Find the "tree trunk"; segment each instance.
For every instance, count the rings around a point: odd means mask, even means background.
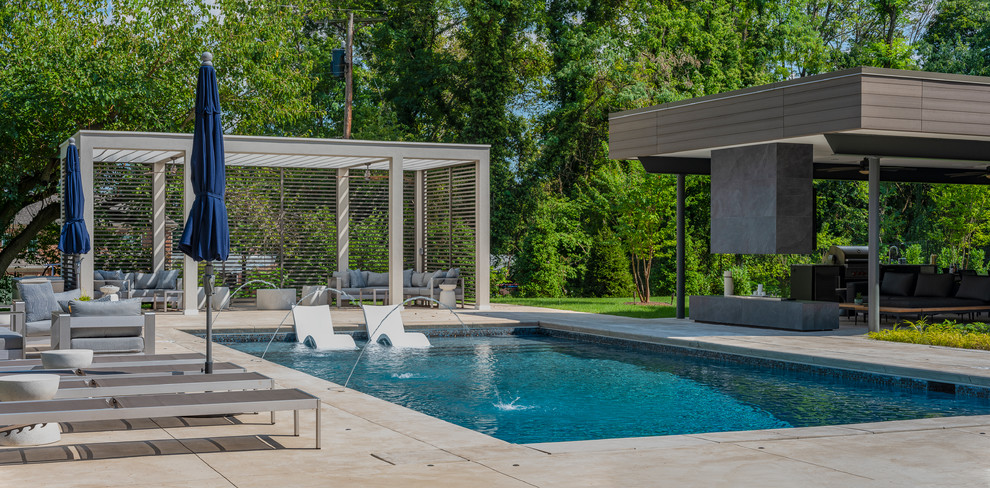
[[[41,209],[31,222],[17,233],[0,251],[0,270],[6,270],[14,260],[20,252],[24,250],[35,236],[45,227],[53,222],[58,218],[60,211],[60,206],[58,202],[53,202]]]

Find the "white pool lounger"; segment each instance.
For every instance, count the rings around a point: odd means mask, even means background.
[[[357,348],[353,338],[348,334],[334,334],[329,304],[312,306],[295,305],[292,309],[293,321],[297,342],[309,344],[320,350],[352,350]]]
[[[364,305],[363,309],[370,342],[375,343],[379,342],[399,348],[418,348],[427,347],[431,345],[428,339],[424,334],[415,332],[410,333],[405,331],[401,316],[402,306],[374,306]]]

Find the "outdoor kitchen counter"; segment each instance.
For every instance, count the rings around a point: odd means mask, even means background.
[[[690,296],[689,319],[701,322],[803,331],[833,330],[839,328],[839,309],[837,303],[831,302],[794,300],[768,297],[734,296]]]

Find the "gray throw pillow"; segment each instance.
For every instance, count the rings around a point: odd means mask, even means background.
[[[413,272],[411,280],[411,286],[416,287],[422,287],[426,286],[426,282],[428,278],[429,274],[421,272]]]
[[[155,273],[156,277],[157,277],[155,287],[157,289],[163,289],[172,290],[176,289],[179,270],[161,270]]]
[[[94,270],[93,272],[94,276],[93,279],[96,280],[101,280],[110,279],[104,277],[103,271],[99,270]]]
[[[70,300],[77,299],[81,297],[81,290],[77,288],[77,289],[67,291],[54,294],[56,301],[64,314],[69,312],[68,304]]]
[[[990,301],[990,276],[963,275],[958,291],[956,291],[955,298],[965,298],[976,299],[986,301]]]
[[[388,286],[389,280],[388,273],[381,273],[369,272],[366,285],[369,286]]]
[[[70,313],[73,317],[90,316],[136,316],[141,315],[141,298],[102,302],[73,300],[69,302]]]
[[[412,287],[412,278],[414,271],[413,269],[407,269],[403,271],[403,287],[405,288]]]
[[[881,281],[880,291],[881,295],[894,296],[911,296],[915,288],[916,275],[909,273],[904,273],[886,272]]]
[[[954,275],[950,274],[928,274],[922,273],[917,276],[917,281],[914,293],[914,296],[921,297],[947,297],[951,296],[954,283]]]
[[[336,271],[332,273],[332,278],[335,278],[330,282],[331,287],[337,287],[336,277],[341,279],[340,288],[350,288],[350,277],[349,272],[345,270],[346,271]]]
[[[457,285],[459,281],[459,268],[450,268],[446,273],[445,277],[442,284]]]
[[[113,280],[125,280],[125,275],[120,269],[115,271],[103,271],[104,279]]]
[[[432,278],[432,286],[435,288],[444,283],[442,280],[446,275],[445,271],[439,270],[432,274],[430,278],[428,278],[427,283],[423,286],[429,286],[429,282]]]
[[[348,270],[350,278],[350,287],[355,288],[362,288],[367,286],[364,275],[360,270]]]
[[[35,322],[39,321],[50,320],[52,312],[60,311],[61,309],[56,299],[51,283],[47,281],[43,283],[26,283],[18,282],[17,287],[25,307],[25,318],[26,322]]]

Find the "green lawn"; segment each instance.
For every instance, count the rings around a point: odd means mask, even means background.
[[[630,317],[639,318],[663,318],[674,317],[676,312],[675,306],[632,305],[625,303],[636,301],[632,297],[618,298],[531,298],[499,297],[492,299],[492,303],[498,303],[539,307]],[[652,302],[671,303],[671,296],[651,297]]]

